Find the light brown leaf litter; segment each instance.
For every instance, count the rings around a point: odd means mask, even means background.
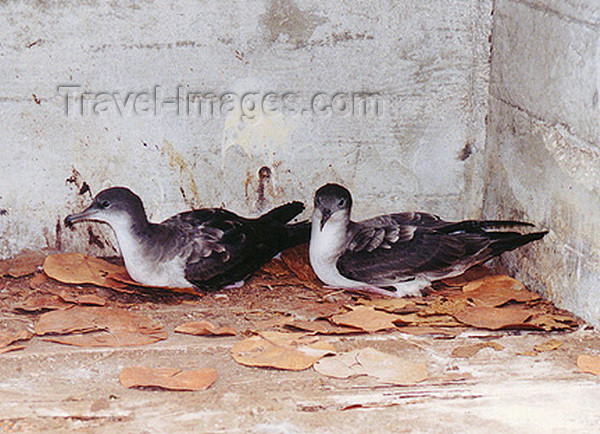
[[[24,300],[15,305],[15,309],[27,312],[37,312],[46,310],[67,309],[73,306],[71,304],[66,302],[56,295],[52,294],[32,293],[27,296]]]
[[[478,328],[496,330],[510,328],[527,328],[528,325],[524,323],[533,315],[529,311],[520,307],[509,306],[504,308],[498,308],[483,306],[470,306],[457,311],[454,316],[462,323]]]
[[[504,289],[511,291],[521,291],[525,290],[525,286],[522,283],[515,279],[505,275],[499,275],[497,276],[486,276],[479,279],[470,281],[462,287],[463,292],[472,292],[483,287],[485,288]]]
[[[124,267],[110,263],[101,259],[77,253],[61,254],[49,255],[45,260],[43,266],[44,272],[50,277],[60,282],[72,284],[92,284],[113,289],[124,289],[127,285],[111,278],[110,275],[117,275],[123,272]]]
[[[350,306],[350,311],[346,313],[331,316],[331,321],[335,324],[360,329],[366,332],[374,332],[396,328],[394,322],[399,319],[398,315],[391,314],[377,310],[369,306]]]
[[[18,278],[22,277],[35,273],[42,265],[46,256],[43,252],[26,250],[12,258],[4,260],[0,260],[0,277],[11,276],[9,277]]]
[[[158,387],[163,389],[181,391],[196,391],[206,389],[212,385],[217,377],[217,371],[210,368],[205,368],[194,370],[184,371],[180,369],[167,367],[163,368],[152,368],[144,366],[137,366],[123,369],[119,376],[120,381],[122,385],[128,388],[137,387]]]
[[[571,330],[576,329],[579,325],[578,321],[572,316],[559,313],[554,313],[552,306],[544,306],[542,311],[538,310],[535,311],[536,315],[532,319],[529,324],[539,329],[546,331],[554,331]]]
[[[151,320],[145,316],[120,309],[97,307],[76,307],[66,310],[54,311],[43,314],[35,326],[36,335],[67,335],[47,337],[45,340],[71,345],[86,347],[108,346],[113,347],[144,345],[153,343],[167,338],[167,334],[162,325]]]
[[[415,363],[408,360],[367,347],[338,355],[321,359],[314,366],[315,370],[324,375],[336,378],[347,378],[366,375],[367,376],[374,377],[380,382],[388,384],[403,385],[415,384],[425,380],[428,376],[426,365],[423,363]]]
[[[505,347],[499,343],[493,342],[483,342],[474,344],[461,346],[454,348],[451,354],[453,357],[460,358],[468,358],[473,356],[481,350],[485,348],[491,348],[497,351],[502,351]]]
[[[328,354],[333,354],[337,351],[330,343],[320,340],[316,337],[302,333],[297,333],[266,331],[236,343],[231,349],[232,356],[237,363],[247,366],[264,367],[297,371],[307,369],[313,365],[316,361]]]
[[[76,288],[72,286],[62,284],[50,279],[45,273],[38,273],[33,276],[29,282],[29,287],[37,291],[52,294],[56,296],[65,303],[102,306],[106,305],[106,299],[103,298],[92,292],[82,292],[85,290],[80,287]]]
[[[336,325],[324,319],[318,319],[311,321],[293,320],[289,320],[284,324],[289,328],[301,330],[315,334],[332,335],[362,333],[365,331],[358,328]]]
[[[360,305],[370,306],[376,309],[385,311],[389,313],[400,314],[406,314],[418,312],[421,309],[416,304],[415,300],[411,298],[382,298],[366,299],[362,298],[356,301]]]
[[[444,279],[440,282],[445,285],[451,287],[462,287],[472,281],[484,278],[493,274],[491,270],[484,266],[477,265],[467,270],[462,274],[458,276],[451,278]]]
[[[303,244],[288,249],[281,253],[281,259],[287,266],[300,280],[309,284],[311,288],[322,288],[322,284],[318,278],[310,265],[308,249],[308,244]]]
[[[191,322],[180,325],[175,328],[175,332],[194,335],[210,335],[214,336],[229,335],[236,335],[236,330],[231,326],[222,326],[218,327],[210,322],[205,320]]]
[[[557,340],[552,339],[536,345],[533,347],[534,351],[539,352],[546,352],[553,351],[557,349],[562,346],[563,342]]]
[[[18,350],[25,348],[20,342],[29,341],[33,337],[32,333],[26,330],[21,330],[15,334],[11,334],[0,330],[0,354],[13,351]]]
[[[600,377],[600,357],[586,354],[583,354],[578,357],[577,361],[577,365],[580,371],[586,373],[590,373]]]

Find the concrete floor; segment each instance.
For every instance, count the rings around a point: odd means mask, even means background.
[[[571,333],[509,332],[489,332],[470,329],[453,339],[409,335],[399,332],[326,337],[341,351],[368,346],[412,360],[426,362],[430,378],[412,387],[383,386],[366,377],[341,380],[323,376],[312,369],[296,372],[245,367],[232,360],[229,349],[240,337],[202,337],[172,333],[176,325],[200,318],[229,322],[244,331],[244,312],[257,312],[256,301],[245,305],[231,297],[212,295],[185,302],[113,300],[112,304],[129,304],[129,309],[145,313],[164,324],[169,332],[168,339],[149,346],[120,348],[76,348],[43,341],[39,337],[27,343],[24,350],[0,355],[0,432],[88,432],[92,433],[235,432],[275,433],[386,432],[545,432],[576,433],[597,431],[600,426],[600,378],[579,372],[576,365],[577,355],[585,353],[597,354],[600,349],[600,334],[585,326]],[[211,367],[217,369],[219,378],[208,390],[196,392],[176,392],[157,390],[127,389],[120,385],[118,375],[123,368],[136,365],[172,366],[184,369]],[[453,348],[479,342],[496,342],[506,347],[499,352],[487,347],[470,358],[456,358],[451,355]],[[3,310],[2,324],[32,324],[37,318]],[[563,341],[561,348],[535,355],[519,355],[550,339]],[[276,289],[263,295],[265,306],[285,305],[282,291]]]

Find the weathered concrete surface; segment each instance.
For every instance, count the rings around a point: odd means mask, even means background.
[[[567,125],[572,133],[589,143],[600,145],[600,103],[598,73],[600,63],[600,22],[581,21],[553,10],[549,7],[534,7],[531,3],[502,0],[497,2],[494,12],[493,46],[491,90],[492,95],[527,111],[533,115],[550,123]],[[585,14],[585,18],[594,20],[594,16],[600,13],[600,4],[595,2],[595,13]]]
[[[89,203],[90,194],[111,185],[127,185],[143,197],[152,218],[158,220],[194,206],[221,206],[247,214],[293,199],[311,202],[313,191],[328,180],[349,185],[356,197],[358,217],[399,209],[423,209],[453,218],[477,214],[481,201],[481,174],[489,75],[489,45],[491,0],[339,2],[276,0],[253,2],[203,2],[158,0],[153,2],[1,2],[0,7],[0,114],[3,130],[0,140],[0,210],[0,256],[8,256],[24,248],[55,247],[107,255],[114,240],[98,225],[65,232],[59,223],[65,215]],[[167,98],[174,98],[178,84],[186,90],[204,92],[298,92],[304,102],[317,92],[378,92],[383,109],[380,116],[322,116],[278,115],[242,122],[237,111],[211,117],[176,115],[173,105],[164,105],[161,115],[120,116],[114,107],[101,115],[65,115],[63,95],[57,92],[57,85],[78,84],[88,92],[151,92],[158,84]],[[258,196],[258,169],[266,165],[272,170],[263,201]]]
[[[600,325],[600,151],[600,107],[598,93],[600,89],[600,25],[598,21],[600,6],[597,2],[573,1],[560,5],[556,2],[516,2],[503,0],[496,3],[494,26],[490,115],[487,148],[487,184],[484,196],[484,216],[491,218],[512,217],[533,221],[551,230],[544,240],[512,254],[505,255],[503,260],[520,279],[543,292],[558,305],[574,312],[596,326]]]

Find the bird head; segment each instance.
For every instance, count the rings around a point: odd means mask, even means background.
[[[80,213],[72,214],[66,217],[64,222],[66,226],[70,226],[75,223],[85,220],[89,220],[107,223],[112,226],[130,225],[147,222],[143,204],[140,198],[129,189],[122,187],[114,187],[103,190],[95,196],[91,205],[86,209]]]
[[[313,221],[316,217],[321,231],[328,221],[342,222],[346,224],[349,221],[352,204],[352,198],[350,192],[343,186],[336,184],[326,184],[318,189],[315,195]]]

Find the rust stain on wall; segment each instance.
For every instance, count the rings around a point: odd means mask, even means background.
[[[186,159],[182,156],[168,140],[164,139],[161,151],[162,154],[167,156],[169,160],[169,166],[178,171],[181,176],[180,180],[185,186],[180,185],[180,190],[186,204],[187,205],[192,208],[198,208],[200,205],[200,198],[192,170]]]
[[[272,173],[270,168],[266,166],[262,166],[258,171],[259,183],[257,190],[257,196],[258,194],[257,202],[257,206],[260,211],[264,210],[267,204],[267,201],[265,197],[265,189],[269,189],[272,195],[272,190],[271,177]]]

